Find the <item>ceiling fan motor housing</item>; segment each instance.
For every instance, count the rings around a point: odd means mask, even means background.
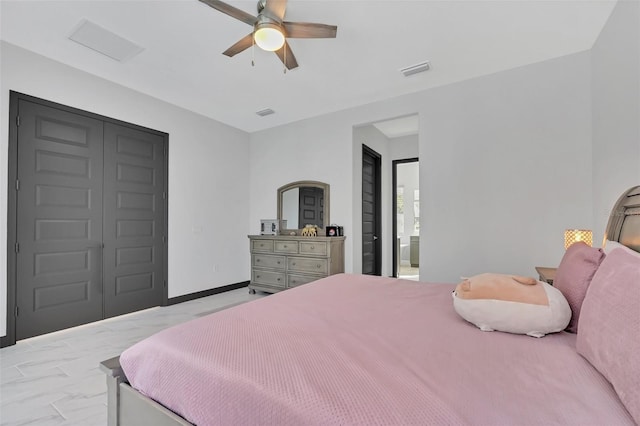
[[[257,9],[259,15],[265,8],[266,6],[266,0],[258,0],[257,5]]]

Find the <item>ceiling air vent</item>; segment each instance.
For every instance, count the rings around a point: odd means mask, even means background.
[[[430,69],[430,63],[427,61],[401,69],[400,70],[401,73],[406,77],[419,73],[424,72]]]
[[[132,58],[144,50],[143,48],[124,38],[89,21],[84,18],[69,37],[69,39],[86,47],[109,57],[120,62],[124,62]]]
[[[275,111],[269,108],[268,108],[256,112],[256,114],[262,117],[276,113],[275,112]]]

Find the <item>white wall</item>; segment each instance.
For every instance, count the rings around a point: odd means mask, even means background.
[[[329,182],[331,186],[331,221],[344,224],[347,237],[346,269],[350,272],[361,272],[360,233],[360,154],[355,126],[418,112],[420,120],[419,146],[422,225],[421,223],[421,280],[456,282],[460,276],[489,271],[533,275],[535,265],[557,265],[563,254],[562,234],[566,227],[592,227],[590,56],[585,52],[472,80],[318,117],[256,133],[251,136],[251,222],[257,224],[260,217],[271,217],[276,209],[275,191],[278,186],[293,180],[314,179]],[[336,161],[326,163],[327,154]]]
[[[390,139],[389,152],[391,160],[407,159],[412,158],[417,158],[419,154],[419,138],[417,134],[413,135],[405,136]]]
[[[620,194],[631,186],[640,185],[640,5],[638,1],[629,1],[621,0],[617,4],[593,48],[591,52],[593,107],[593,151],[594,245],[601,243],[610,210]]]
[[[2,41],[0,45],[1,69],[0,90],[0,223],[6,224],[8,121],[9,89],[169,133],[169,201],[168,272],[169,298],[242,281],[248,280],[250,275],[248,249],[249,172],[247,160],[249,156],[249,137],[246,133],[201,116],[37,55]],[[6,233],[3,228],[0,238],[0,333],[4,336],[6,327]]]
[[[422,278],[439,281],[454,281],[461,277],[489,271],[532,275],[534,265],[557,265],[563,254],[563,230],[569,227],[590,227],[592,222],[590,121],[591,113],[589,55],[585,52],[433,90],[421,114],[420,136],[425,135],[420,144],[422,213],[420,270]]]

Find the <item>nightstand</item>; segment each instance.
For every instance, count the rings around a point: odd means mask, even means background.
[[[557,269],[558,268],[540,267],[535,267],[536,270],[539,275],[539,280],[542,281],[546,282],[551,285],[553,285]]]

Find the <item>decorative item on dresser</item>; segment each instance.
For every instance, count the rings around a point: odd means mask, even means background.
[[[251,280],[249,286],[250,294],[258,290],[273,293],[308,283],[327,276],[344,272],[344,243],[345,237],[307,237],[283,235],[279,236],[269,235],[250,235],[251,267]]]

